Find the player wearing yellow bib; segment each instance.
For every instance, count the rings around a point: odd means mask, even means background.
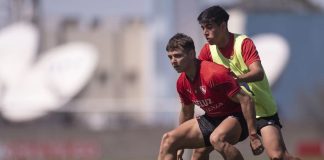
[[[248,92],[255,102],[256,112],[258,134],[262,136],[263,145],[270,159],[277,160],[295,159],[294,157],[290,156],[286,148],[281,132],[282,125],[281,125],[278,117],[276,104],[272,95],[267,78],[265,74],[256,48],[252,40],[245,35],[234,34],[228,31],[227,23],[229,18],[228,14],[224,9],[219,6],[213,6],[208,8],[201,13],[198,18],[199,23],[201,26],[204,35],[208,42],[203,47],[200,52],[199,59],[204,60],[211,61],[224,66],[232,71],[234,76],[241,84],[241,88]],[[194,160],[209,160],[209,154],[212,150],[210,148],[195,149],[192,158]],[[255,137],[259,135],[251,135]]]

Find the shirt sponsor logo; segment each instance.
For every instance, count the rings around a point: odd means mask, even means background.
[[[203,108],[204,107],[208,106],[212,104],[212,101],[209,97],[208,99],[198,100],[194,100],[194,104]]]
[[[206,94],[206,86],[200,86],[200,91],[204,94]]]
[[[213,104],[212,100],[209,97],[208,99],[198,100],[193,101],[195,105],[196,105],[200,107],[206,112],[211,112],[216,110],[225,105],[222,103]]]
[[[206,111],[204,112],[212,112],[218,109],[223,106],[225,105],[223,103],[219,103],[217,104],[216,104],[209,106],[205,108],[202,108]]]

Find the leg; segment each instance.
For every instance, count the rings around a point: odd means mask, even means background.
[[[194,149],[193,152],[191,160],[209,160],[209,154],[215,149],[212,147],[204,147],[206,148],[202,148]]]
[[[230,116],[223,120],[223,121],[214,131],[211,135],[210,137],[210,141],[215,150],[216,150],[227,160],[242,160],[244,159],[239,150],[234,147],[233,145],[237,143],[239,140],[241,135],[242,129],[240,123],[238,119],[232,116]]]
[[[258,131],[261,136],[262,136],[263,144],[267,154],[271,160],[300,160],[299,158],[291,156],[288,152],[285,145],[283,137],[281,131],[281,124],[279,118],[277,114],[274,115],[269,117],[262,117],[258,119],[257,120]]]
[[[267,125],[261,129],[261,133],[264,147],[265,147],[266,152],[271,160],[284,160],[285,154],[289,155],[288,154],[281,134],[280,128],[276,125]]]
[[[268,155],[271,160],[301,160],[297,157],[295,157],[289,154],[286,148],[282,134],[280,130],[280,127],[276,125],[269,125],[267,126],[266,126],[261,129],[261,133],[263,142],[263,144]]]
[[[203,137],[198,125],[197,119],[192,119],[185,122],[175,129],[171,131],[164,134],[162,138],[158,160],[175,160],[176,156],[177,150],[181,149],[190,148],[200,148],[205,146],[204,142]]]

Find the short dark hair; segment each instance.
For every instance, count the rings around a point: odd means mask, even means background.
[[[166,51],[169,52],[171,52],[179,49],[184,51],[186,52],[191,50],[195,50],[194,42],[192,38],[182,33],[178,33],[171,37],[166,47]]]
[[[214,6],[210,7],[201,12],[197,19],[199,23],[200,24],[204,24],[213,22],[219,25],[223,22],[225,22],[227,23],[229,19],[229,15],[222,7],[218,6]]]

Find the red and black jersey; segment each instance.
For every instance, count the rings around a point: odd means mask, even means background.
[[[189,80],[185,73],[181,73],[178,79],[177,84],[177,90],[179,94],[181,102],[186,105],[190,104],[194,104],[201,107],[205,112],[209,116],[213,117],[226,116],[233,113],[241,112],[240,104],[232,101],[228,98],[233,96],[239,92],[240,88],[238,84],[234,79],[230,73],[229,70],[222,66],[211,62],[203,61],[199,61],[199,66],[197,71],[196,76],[193,81]]]

